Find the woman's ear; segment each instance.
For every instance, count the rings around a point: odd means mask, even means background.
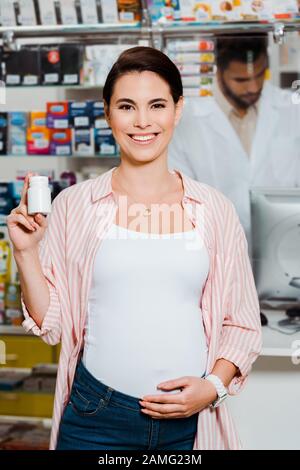
[[[175,127],[178,124],[182,115],[184,104],[184,98],[185,97],[181,96],[175,106]]]
[[[104,101],[104,112],[106,121],[109,126],[110,126],[110,119],[109,112],[109,108],[105,100]]]

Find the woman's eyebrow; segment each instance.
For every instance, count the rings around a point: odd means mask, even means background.
[[[127,98],[121,98],[116,101],[116,105],[117,104],[121,102],[126,102],[132,104],[136,104],[134,100]],[[163,102],[167,102],[168,100],[164,98],[156,98],[149,101],[149,104],[151,104],[158,101]]]

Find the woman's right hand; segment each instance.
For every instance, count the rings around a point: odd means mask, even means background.
[[[28,173],[25,178],[20,203],[15,209],[13,209],[6,219],[8,229],[9,237],[13,245],[14,251],[20,252],[29,251],[37,248],[40,241],[43,237],[47,226],[47,219],[41,214],[35,214],[34,216],[28,215],[27,208],[28,210],[27,199],[27,193],[29,185],[29,178],[35,174],[33,173]]]

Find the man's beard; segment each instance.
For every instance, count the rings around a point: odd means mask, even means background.
[[[243,95],[245,97],[252,98],[250,101],[244,100],[242,96],[238,96],[232,92],[223,79],[222,75],[220,78],[223,93],[227,99],[228,98],[238,109],[246,110],[245,111],[257,102],[261,96],[262,88],[261,89],[259,93],[255,94],[251,94]]]

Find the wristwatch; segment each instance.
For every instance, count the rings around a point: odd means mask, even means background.
[[[205,377],[206,380],[208,380],[215,386],[218,398],[212,402],[210,406],[214,408],[218,407],[226,398],[228,396],[228,392],[227,389],[219,377],[213,374],[210,374]]]

